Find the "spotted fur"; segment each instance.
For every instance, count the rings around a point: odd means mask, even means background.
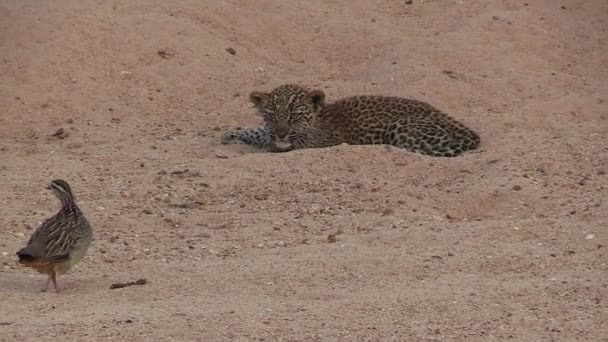
[[[354,145],[383,144],[396,146],[409,151],[437,157],[454,157],[465,151],[477,148],[480,142],[478,134],[441,111],[422,101],[397,97],[364,95],[345,98],[332,103],[325,103],[325,94],[320,90],[309,91],[299,85],[287,84],[276,88],[270,93],[266,93],[255,91],[250,94],[250,99],[264,119],[265,125],[260,128],[238,130],[230,130],[224,133],[221,140],[223,144],[242,143],[257,146],[273,152],[283,152],[297,149],[329,147],[343,143]]]

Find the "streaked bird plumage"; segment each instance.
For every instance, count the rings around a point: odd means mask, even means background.
[[[59,179],[52,181],[48,187],[57,196],[61,203],[61,208],[55,215],[45,220],[33,233],[26,246],[16,253],[19,259],[19,263],[25,266],[33,268],[42,273],[49,274],[46,290],[52,281],[57,293],[60,289],[57,283],[57,276],[65,273],[81,260],[86,253],[92,241],[92,228],[77,205],[71,189],[66,181]]]

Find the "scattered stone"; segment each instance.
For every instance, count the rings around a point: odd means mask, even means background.
[[[343,233],[341,229],[340,229],[334,233],[328,235],[327,239],[328,243],[333,243],[337,242],[337,235],[338,235]]]
[[[229,157],[224,153],[220,151],[216,151],[214,155],[215,155],[216,159],[217,158],[225,159]]]
[[[174,56],[176,53],[173,49],[169,48],[165,48],[158,51],[157,52],[159,56],[163,58],[168,59]]]
[[[254,195],[254,199],[259,200],[267,200],[269,196],[269,195],[265,193],[266,194],[256,194]]]
[[[443,70],[442,73],[446,74],[449,77],[453,79],[457,79],[458,77],[454,71],[447,70]]]
[[[233,48],[231,47],[229,47],[225,49],[226,51],[232,55],[236,55],[236,50]]]
[[[447,219],[451,221],[457,220],[457,217],[454,216],[450,214],[446,214],[446,219]]]
[[[149,209],[144,209],[141,211],[145,214],[149,214],[147,215],[152,214],[154,213]]]
[[[387,208],[382,211],[382,216],[388,216],[393,214],[394,212],[395,211],[391,208]]]
[[[77,142],[73,142],[68,144],[67,143],[66,148],[71,149],[75,149],[80,148],[84,145],[81,143]]]
[[[68,132],[63,128],[59,128],[56,132],[51,135],[54,137],[56,137],[60,139],[63,139],[69,136],[69,132]]]
[[[513,188],[513,190],[518,191],[522,189],[522,187],[518,185],[514,185]]]
[[[407,5],[409,5],[413,3],[413,0],[406,0],[403,2]]]
[[[196,209],[199,204],[197,203],[199,203],[203,204],[200,202],[186,202],[182,203],[179,203],[170,205],[173,207],[187,209]]]
[[[585,236],[585,240],[586,238],[587,240],[595,238],[595,234],[589,234]]]

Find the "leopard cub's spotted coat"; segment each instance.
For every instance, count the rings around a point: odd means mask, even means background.
[[[243,143],[257,146],[273,152],[282,152],[296,149],[328,147],[345,143],[354,145],[371,144],[387,144],[403,148],[409,151],[440,157],[454,157],[465,151],[477,148],[481,139],[475,132],[425,102],[397,97],[381,96],[357,96],[345,98],[332,103],[325,103],[325,94],[320,90],[309,91],[298,85],[288,84],[277,87],[270,94],[255,91],[250,94],[250,99],[264,118],[265,125],[259,128],[230,130],[224,133],[221,140],[223,144],[236,143]]]

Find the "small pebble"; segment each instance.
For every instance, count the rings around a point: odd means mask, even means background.
[[[157,51],[158,55],[163,58],[168,59],[174,56],[176,52],[172,49],[168,48],[167,48]]]
[[[593,234],[589,234],[585,236],[585,240],[586,238],[587,240],[595,238],[595,235]]]
[[[60,139],[63,139],[69,136],[69,132],[68,132],[63,128],[59,128],[56,132],[51,135],[54,137],[56,137]]]
[[[236,54],[236,50],[231,47],[229,47],[225,49],[226,51],[232,55],[235,55]]]

